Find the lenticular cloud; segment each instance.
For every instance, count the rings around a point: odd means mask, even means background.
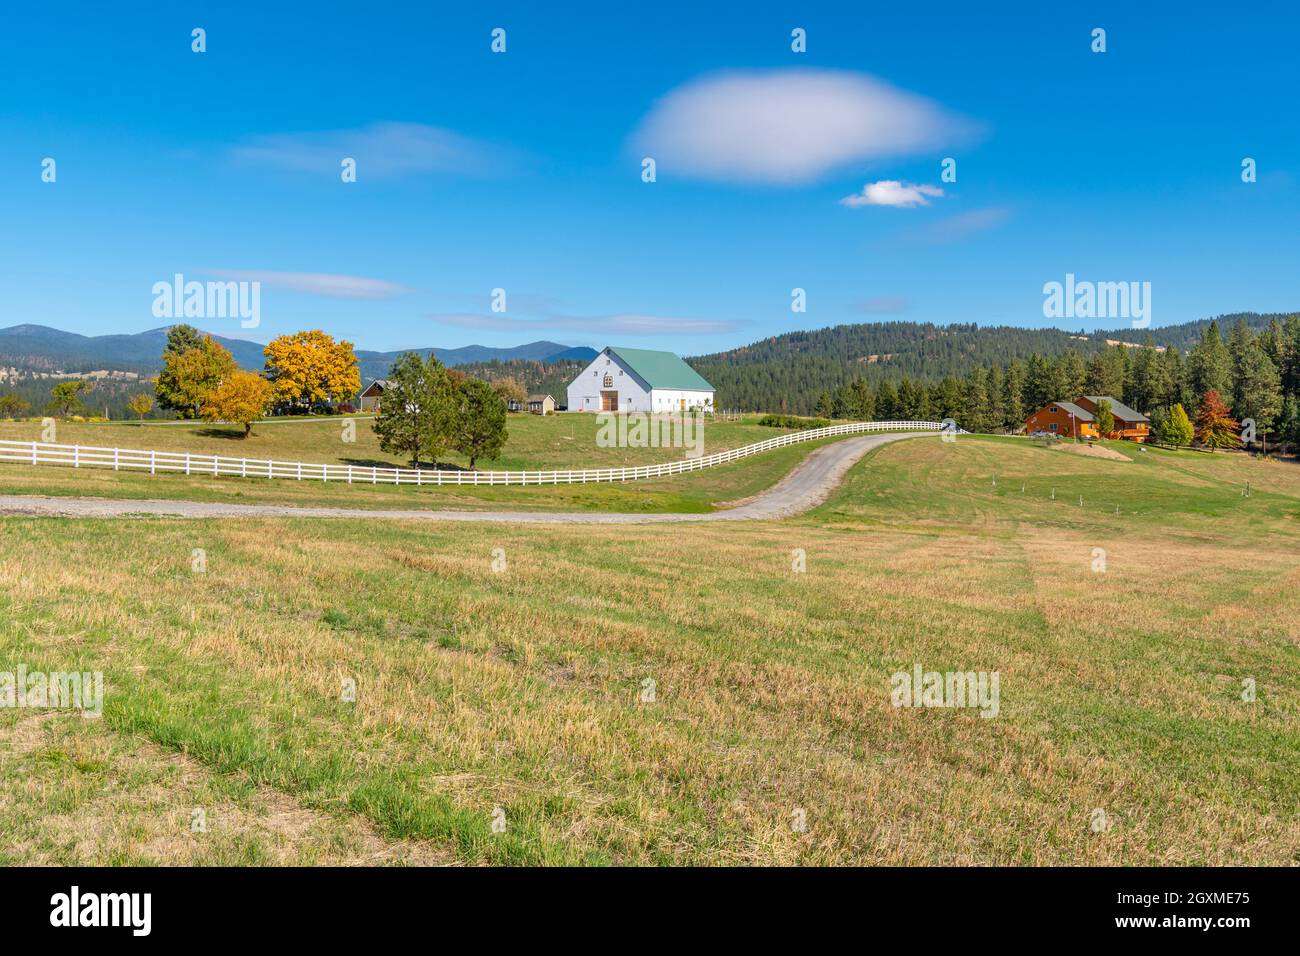
[[[760,183],[795,184],[811,181],[839,167],[858,160],[915,153],[971,137],[976,126],[925,97],[899,90],[871,76],[842,71],[781,70],[728,72],[706,76],[670,92],[656,103],[632,137],[639,154],[655,158],[661,176],[683,175],[712,180]]]

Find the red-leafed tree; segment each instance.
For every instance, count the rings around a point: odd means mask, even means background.
[[[1239,423],[1231,417],[1228,407],[1222,400],[1217,390],[1209,390],[1203,397],[1199,405],[1195,421],[1195,438],[1198,443],[1211,449],[1240,447],[1241,443]]]

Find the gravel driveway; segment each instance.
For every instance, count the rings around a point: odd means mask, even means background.
[[[383,510],[277,505],[253,505],[177,500],[15,496],[0,496],[0,515],[38,515],[103,518],[108,517],[151,515],[197,518],[265,517],[383,519],[560,524],[640,524],[694,521],[729,521],[782,518],[804,513],[824,501],[838,484],[847,470],[871,449],[893,441],[926,436],[911,432],[868,435],[841,440],[817,449],[775,486],[733,508],[704,514],[680,513],[637,514],[621,513]]]

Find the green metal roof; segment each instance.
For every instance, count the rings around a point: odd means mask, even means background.
[[[676,354],[664,351],[608,347],[608,351],[619,358],[625,365],[652,388],[710,391],[714,388]]]

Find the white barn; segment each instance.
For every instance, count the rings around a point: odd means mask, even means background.
[[[605,347],[567,388],[568,411],[603,411],[668,413],[699,409],[712,412],[714,408],[714,388],[679,357],[671,352],[638,349]]]

